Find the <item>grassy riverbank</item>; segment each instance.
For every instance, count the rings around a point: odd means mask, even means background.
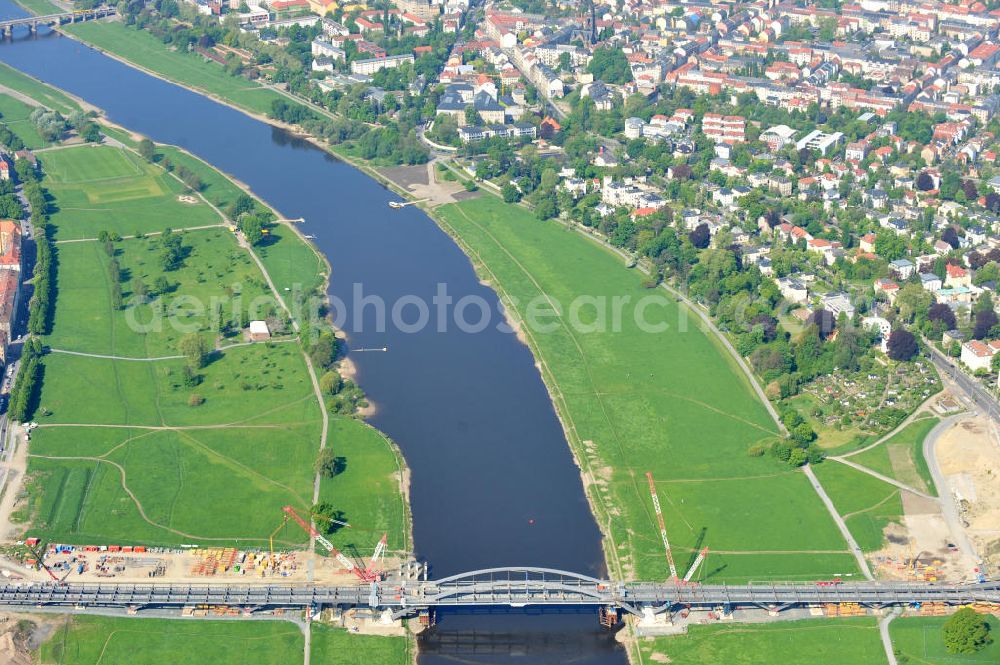
[[[504,297],[517,303],[512,310],[525,317],[527,303],[543,295],[566,306],[582,296],[610,301],[615,296],[628,296],[633,304],[650,295],[659,299],[644,312],[651,323],[667,323],[667,330],[655,334],[643,331],[627,306],[620,332],[580,332],[562,317],[549,333],[523,329],[536,354],[587,480],[588,491],[601,522],[610,532],[609,559],[624,575],[650,579],[665,577],[663,554],[644,473],[649,470],[655,474],[672,544],[683,567],[700,545],[713,549],[697,578],[712,582],[786,578],[801,579],[855,570],[842,539],[803,475],[766,457],[750,457],[749,448],[775,440],[779,432],[733,362],[714,338],[698,329],[696,317],[667,295],[641,288],[642,275],[625,269],[619,257],[555,223],[539,223],[526,211],[485,195],[479,198],[441,207],[436,212],[464,245],[483,274]]]
[[[209,61],[197,53],[180,52],[165,45],[150,33],[130,27],[115,21],[92,21],[63,26],[62,30],[76,38],[109,53],[124,59],[163,78],[207,94],[257,114],[266,114],[271,108],[272,101],[286,98],[281,93],[242,77],[232,76],[216,63]]]
[[[767,624],[721,624],[706,626],[692,626],[686,635],[673,638],[662,638],[640,645],[644,662],[669,662],[675,665],[701,665],[711,663],[730,665],[754,665],[762,663],[779,663],[783,665],[853,665],[858,664],[873,665],[886,662],[875,620],[870,618],[852,619],[815,619]]]
[[[211,663],[215,665],[298,665],[303,662],[304,638],[300,626],[286,621],[201,621],[78,616],[59,620],[60,624],[39,652],[39,665],[97,665],[124,663],[132,665],[159,665],[163,663]],[[328,665],[345,665],[358,662],[360,657],[368,665],[400,665],[411,662],[408,642],[400,639],[356,635],[314,624],[311,639],[311,661]]]

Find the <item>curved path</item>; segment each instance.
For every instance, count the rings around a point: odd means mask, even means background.
[[[962,520],[959,514],[955,499],[944,475],[941,471],[936,456],[936,446],[938,439],[960,419],[964,417],[965,414],[946,418],[933,428],[924,439],[922,451],[935,485],[938,489],[942,514],[952,535],[962,552],[967,553],[974,562],[978,561],[978,556],[971,541],[968,537]]]

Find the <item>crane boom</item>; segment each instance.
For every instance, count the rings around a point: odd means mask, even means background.
[[[384,533],[376,547],[367,567],[364,572],[373,578],[377,579],[378,576],[377,565],[379,561],[385,553],[387,545],[387,533]]]
[[[661,536],[672,580],[677,580],[678,578],[676,566],[672,554],[665,525],[665,523],[652,472],[646,472],[653,504],[658,521]]]
[[[365,582],[370,582],[378,579],[377,573],[372,569],[373,565],[366,569],[361,569],[356,563],[352,561],[341,552],[327,539],[321,534],[308,522],[297,513],[292,506],[285,506],[281,509],[294,520],[308,533],[313,537],[329,552],[333,555],[342,566]]]
[[[710,549],[706,547],[701,550],[683,579],[685,583],[689,582],[698,568],[704,560]]]

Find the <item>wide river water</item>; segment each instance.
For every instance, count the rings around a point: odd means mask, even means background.
[[[523,565],[553,567],[597,576],[605,572],[598,530],[588,507],[578,471],[530,351],[512,335],[491,325],[479,333],[463,332],[454,325],[431,325],[413,333],[389,325],[379,332],[373,306],[363,311],[363,326],[353,316],[356,294],[378,297],[390,306],[412,295],[429,303],[441,287],[455,300],[475,295],[491,303],[494,323],[500,320],[495,292],[480,283],[466,255],[416,206],[394,211],[386,204],[397,197],[376,181],[307,142],[207,98],[134,69],[73,40],[53,33],[32,38],[21,33],[0,45],[0,60],[104,109],[111,120],[160,142],[181,146],[242,181],[290,218],[304,217],[303,231],[312,236],[333,267],[330,295],[346,303],[350,349],[388,347],[388,352],[351,352],[359,383],[378,409],[370,421],[398,443],[412,472],[411,496],[416,556],[429,562],[434,577],[494,566]],[[494,662],[608,664],[626,662],[625,656],[591,611],[559,613],[499,612],[480,614],[446,613],[437,628],[421,639],[421,663]],[[0,0],[0,19],[24,16],[25,12],[8,0]]]

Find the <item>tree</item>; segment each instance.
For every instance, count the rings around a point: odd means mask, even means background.
[[[918,190],[923,191],[928,191],[934,189],[934,182],[932,177],[927,172],[921,172],[917,178],[915,183]]]
[[[231,219],[235,220],[245,213],[249,213],[255,210],[254,200],[248,195],[242,192],[231,205],[228,210],[228,214]]]
[[[949,244],[953,249],[957,249],[959,247],[960,243],[957,233],[954,228],[949,226],[942,233],[941,240]]]
[[[141,278],[136,277],[132,281],[131,288],[132,293],[137,302],[141,304],[145,302],[148,290],[145,284]]]
[[[891,261],[903,258],[906,254],[908,249],[905,239],[889,229],[879,229],[876,235],[876,239],[874,245],[875,253],[879,256],[887,261]]]
[[[321,476],[328,478],[332,478],[342,472],[346,466],[346,461],[344,457],[335,455],[333,449],[329,448],[324,448],[319,452],[314,466],[315,472]]]
[[[182,266],[184,255],[184,250],[182,243],[181,236],[172,232],[169,228],[163,231],[159,238],[158,244],[160,249],[159,262],[162,269],[166,271],[172,271],[177,269]]]
[[[973,338],[979,340],[984,339],[990,335],[993,327],[996,326],[998,321],[996,313],[991,309],[976,311],[973,330]]]
[[[546,197],[540,201],[536,207],[536,217],[541,220],[545,220],[555,216],[558,212],[555,202],[552,197]]]
[[[259,215],[247,214],[242,217],[238,223],[238,227],[248,242],[252,245],[258,245],[264,240],[264,230],[265,226],[263,221]]]
[[[819,338],[825,340],[832,332],[836,324],[836,320],[831,312],[819,306],[814,312],[811,318],[811,322],[816,326]]]
[[[595,78],[611,84],[625,84],[632,80],[631,68],[624,53],[620,48],[608,47],[603,47],[595,50],[587,69]]]
[[[694,230],[689,233],[689,239],[693,246],[699,249],[704,249],[709,246],[711,238],[710,230],[707,224],[703,223],[697,226]]]
[[[507,203],[516,203],[520,198],[520,193],[515,185],[510,180],[502,187],[502,192],[503,200]]]
[[[180,340],[179,347],[180,352],[186,359],[190,368],[195,369],[200,369],[205,366],[208,352],[208,347],[204,337],[197,333],[189,333]]]
[[[321,390],[322,392],[332,396],[338,393],[341,389],[343,385],[343,381],[339,373],[334,370],[330,370],[323,374],[319,381]]]
[[[145,138],[140,140],[137,146],[137,150],[140,156],[148,162],[153,162],[155,155],[155,146],[151,140]]]
[[[915,336],[907,330],[903,328],[896,328],[891,333],[888,341],[887,350],[887,354],[891,359],[899,361],[907,361],[914,357],[918,351],[918,346]]]
[[[956,326],[956,321],[954,313],[950,307],[944,303],[936,303],[929,308],[927,316],[928,320],[938,322],[942,324],[944,330],[953,330]]]
[[[976,653],[992,642],[989,632],[990,627],[983,617],[971,608],[966,607],[955,612],[944,624],[942,628],[944,643],[948,653],[968,655]]]

